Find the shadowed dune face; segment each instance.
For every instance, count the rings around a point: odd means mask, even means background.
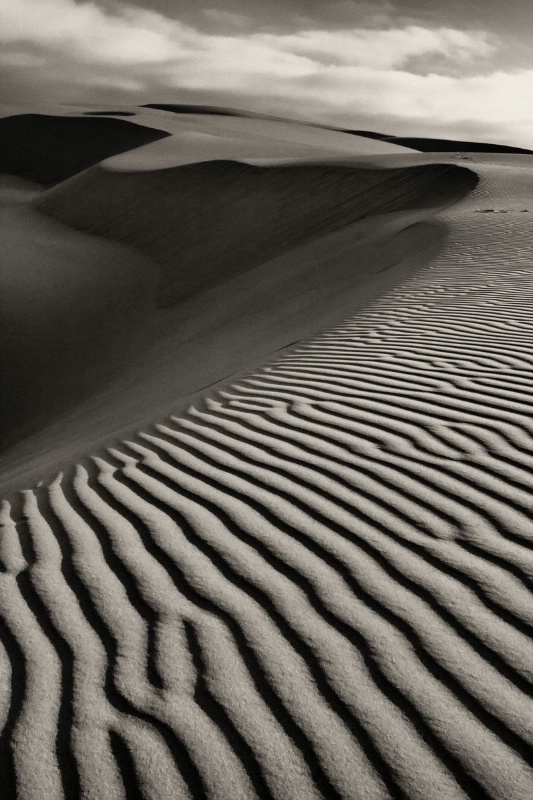
[[[0,209],[5,207],[29,203],[32,199],[36,198],[42,193],[43,187],[39,184],[31,182],[17,176],[9,175],[0,173]]]
[[[435,153],[439,152],[448,153],[460,151],[478,153],[533,154],[532,150],[511,146],[489,143],[423,137],[393,136],[372,131],[349,129],[343,129],[344,133],[395,144],[420,152]]]
[[[378,140],[390,140],[396,137],[390,137],[389,135],[371,131],[360,130],[354,129],[343,129],[343,132],[350,134]]]
[[[109,111],[88,111],[84,112],[85,117],[86,116],[135,116],[135,112],[129,111],[111,110]]]
[[[222,116],[244,117],[248,115],[247,112],[230,109],[226,109],[214,106],[205,105],[183,104],[144,104],[141,108],[148,108],[170,112],[178,114],[202,114]]]
[[[42,211],[75,228],[104,236],[141,248],[161,265],[159,304],[166,307],[204,287],[211,286],[307,241],[340,229],[368,215],[442,205],[459,198],[475,186],[478,179],[473,172],[451,165],[428,165],[404,169],[364,170],[341,166],[310,165],[261,167],[235,162],[218,161],[152,172],[125,173],[96,168],[44,194],[37,204]]]
[[[441,139],[411,137],[385,136],[370,134],[365,134],[359,131],[356,134],[370,136],[370,138],[379,138],[385,141],[400,145],[424,152],[452,152],[461,151],[466,152],[489,153],[528,154],[533,154],[533,151],[521,148],[497,144]]]
[[[8,254],[0,272],[0,330],[1,352],[0,442],[3,449],[97,390],[123,368],[141,343],[143,326],[155,303],[155,276],[150,264],[138,254],[114,243],[77,233],[21,205],[0,208],[0,227],[4,252]]]
[[[58,183],[106,158],[168,136],[168,132],[142,126],[122,120],[107,118],[64,117],[35,114],[21,114],[0,119],[0,171],[46,185]]]

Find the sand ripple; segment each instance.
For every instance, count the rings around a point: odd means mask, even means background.
[[[4,505],[0,556],[1,775],[5,798],[222,798],[476,799],[525,800],[533,795],[533,599],[532,512],[533,417],[531,411],[531,232],[518,212],[492,218],[462,212],[452,219],[454,233],[441,255],[423,271],[350,320],[280,355],[276,360],[195,407],[52,483],[23,493],[23,513]]]

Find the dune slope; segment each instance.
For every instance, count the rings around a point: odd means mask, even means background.
[[[0,171],[48,185],[58,183],[108,157],[165,137],[169,135],[166,131],[146,127],[119,119],[91,117],[73,117],[39,114],[19,114],[0,118]]]
[[[151,172],[117,172],[97,167],[44,194],[37,203],[38,208],[70,226],[139,247],[161,265],[159,304],[167,306],[199,289],[222,281],[309,240],[336,230],[373,214],[436,206],[450,202],[474,187],[477,179],[474,173],[452,165],[428,165],[404,169],[376,170],[337,165],[308,165],[261,167],[236,162],[213,161]]]
[[[9,485],[48,462],[47,469],[121,430],[139,424],[207,386],[260,362],[269,354],[331,322],[398,279],[396,265],[411,270],[425,249],[436,245],[441,233],[426,224],[437,207],[463,195],[478,180],[473,173],[450,165],[392,170],[363,170],[339,164],[260,167],[232,162],[214,162],[161,171],[118,172],[100,167],[87,171],[41,194],[35,206],[9,207],[13,201],[32,196],[7,184],[0,187],[6,206],[0,217],[2,247],[11,254],[1,274],[2,374],[0,437],[3,452],[0,466]],[[122,244],[134,244],[159,261],[158,265]],[[301,136],[285,128],[267,134]],[[155,299],[170,312],[157,310]]]
[[[153,312],[156,293],[156,268],[139,255],[115,243],[76,233],[24,205],[24,194],[33,196],[31,187],[0,187],[0,196],[7,197],[5,207],[0,207],[0,240],[4,257],[0,273],[0,446],[2,450],[37,430],[107,384],[121,371],[142,345],[144,327]]]
[[[149,429],[4,505],[0,546],[0,668],[5,676],[0,697],[0,768],[7,800],[74,797],[299,800],[530,800],[533,788],[531,476],[533,433],[531,414],[531,225],[519,206],[533,207],[529,168],[480,167],[481,184],[464,202],[442,214],[452,233],[443,248],[417,273],[360,312],[288,350],[165,423]],[[488,205],[507,214],[476,214]]]

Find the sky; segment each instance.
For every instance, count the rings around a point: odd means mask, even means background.
[[[533,148],[533,3],[529,0],[338,0],[183,0],[0,0],[0,70],[1,100],[11,103],[40,102],[120,106],[148,103],[197,103],[237,108],[347,128],[371,130],[394,135],[434,136],[495,142]]]

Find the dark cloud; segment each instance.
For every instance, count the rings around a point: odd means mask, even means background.
[[[195,0],[129,0],[129,4],[141,8],[150,8],[170,18],[177,19],[209,32],[231,33],[256,31],[261,32],[286,32],[316,27],[324,29],[385,24],[395,12],[394,5],[390,0],[318,0],[294,0],[287,2],[280,0],[214,0],[212,4]],[[104,0],[105,5],[112,9],[118,6],[117,0]]]
[[[443,0],[437,3],[426,0],[290,0],[215,0],[211,3],[194,0],[127,0],[131,6],[154,9],[170,18],[179,19],[203,30],[230,32],[254,30],[284,32],[315,27],[322,29],[413,23],[431,26],[466,27],[486,28],[495,32],[517,33],[527,40],[533,25],[533,7],[530,0],[513,0],[509,3],[503,3],[499,0]],[[118,0],[102,0],[102,4],[112,9],[119,6]]]

